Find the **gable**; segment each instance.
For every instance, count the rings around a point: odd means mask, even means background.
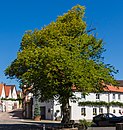
[[[12,86],[11,89],[12,90],[11,93],[12,98],[17,99],[17,94],[16,87],[14,86]]]

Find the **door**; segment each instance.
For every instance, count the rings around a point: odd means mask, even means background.
[[[46,119],[46,117],[45,113],[46,109],[45,106],[42,106],[40,107],[41,119]]]

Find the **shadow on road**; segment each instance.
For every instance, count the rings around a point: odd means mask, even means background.
[[[22,119],[22,109],[16,109],[18,110],[14,110],[10,112],[9,112],[11,116],[19,119]]]
[[[0,130],[41,130],[43,129],[39,127],[41,126],[32,125],[28,124],[0,124]]]

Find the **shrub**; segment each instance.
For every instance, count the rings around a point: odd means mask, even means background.
[[[83,130],[87,130],[88,127],[92,125],[92,122],[88,122],[87,120],[83,119],[84,120],[79,120],[79,127],[82,127]]]
[[[34,117],[39,116],[40,116],[40,109],[38,104],[35,104],[34,113]]]

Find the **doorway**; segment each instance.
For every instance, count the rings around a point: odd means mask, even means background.
[[[40,107],[41,119],[44,119],[45,121],[46,117],[45,113],[46,109],[45,106],[42,106]]]

